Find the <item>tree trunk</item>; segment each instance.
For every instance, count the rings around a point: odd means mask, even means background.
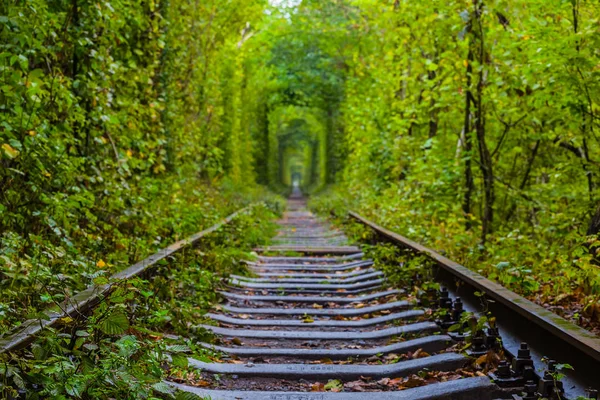
[[[483,93],[487,78],[487,69],[484,67],[487,62],[485,47],[484,32],[482,23],[483,3],[479,0],[473,0],[474,8],[473,27],[475,31],[473,36],[476,37],[478,46],[477,53],[480,70],[478,74],[478,78],[475,105],[476,109],[475,126],[475,130],[477,138],[480,161],[480,168],[482,173],[484,188],[484,201],[482,217],[482,243],[486,242],[487,237],[493,230],[495,192],[494,184],[493,163],[489,149],[487,145],[486,138],[485,112],[483,104]]]
[[[590,222],[588,229],[586,233],[588,235],[597,235],[600,231],[600,205],[599,205],[596,210]]]
[[[437,135],[438,127],[438,119],[437,112],[435,108],[436,105],[435,96],[432,95],[430,100],[429,121],[429,138],[433,138]],[[428,78],[430,81],[434,81],[437,76],[436,71],[429,71]]]
[[[474,182],[472,170],[472,163],[471,159],[472,155],[471,120],[471,103],[472,95],[471,91],[472,75],[472,66],[473,54],[471,50],[469,50],[467,61],[466,73],[467,81],[467,89],[465,93],[465,110],[463,131],[465,155],[465,169],[464,173],[465,179],[465,191],[463,199],[463,212],[466,218],[466,229],[470,230],[472,225],[469,216],[472,212],[471,207],[472,194],[474,189]]]

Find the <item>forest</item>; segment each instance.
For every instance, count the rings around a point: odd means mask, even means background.
[[[232,259],[273,235],[273,227],[259,218],[280,213],[294,183],[310,196],[310,208],[325,215],[355,210],[381,224],[433,249],[595,333],[600,333],[600,3],[582,0],[324,0],[279,1],[257,0],[8,0],[0,2],[0,335],[9,333],[27,319],[46,319],[45,309],[59,304],[92,284],[106,284],[109,277],[175,241],[216,223],[239,208],[261,201],[262,205],[238,223],[227,249],[216,240],[207,240],[206,250],[185,254],[185,263],[213,267],[191,271],[178,267],[169,272],[186,284],[152,280],[150,290],[139,280],[122,285],[119,295],[66,335],[50,330],[29,352],[0,353],[0,393],[12,399],[34,384],[41,398],[149,398],[170,392],[160,384],[163,347],[152,335],[168,323],[176,333],[186,329],[185,319],[211,307],[218,275],[242,268]],[[156,300],[145,308],[131,303],[134,292]]]

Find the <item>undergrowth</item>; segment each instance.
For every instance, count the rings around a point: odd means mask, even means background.
[[[163,182],[164,187],[156,188],[156,181],[142,193],[129,193],[127,199],[120,200],[129,204],[121,213],[103,221],[93,218],[86,227],[75,225],[68,215],[62,216],[71,222],[72,229],[66,230],[64,221],[55,226],[53,218],[47,219],[49,225],[54,226],[52,233],[23,236],[14,231],[3,231],[0,244],[0,334],[5,333],[25,319],[40,317],[39,312],[51,305],[61,302],[93,283],[99,283],[111,275],[148,256],[157,250],[212,225],[222,218],[255,200],[269,198],[273,208],[282,209],[276,197],[266,197],[262,191],[251,189],[241,192],[236,188],[224,185],[208,186],[194,180],[174,180],[169,183]]]
[[[188,394],[178,394],[162,381],[168,377],[174,379],[196,373],[188,365],[188,356],[203,361],[216,360],[220,355],[197,344],[199,340],[210,342],[213,334],[197,326],[203,322],[203,316],[219,298],[218,290],[222,278],[232,273],[244,273],[244,267],[239,260],[252,258],[252,249],[275,234],[275,225],[268,221],[273,219],[273,210],[266,205],[253,207],[251,212],[239,216],[230,223],[202,239],[193,247],[185,248],[168,260],[163,260],[154,272],[144,277],[116,283],[115,288],[88,317],[63,318],[60,327],[46,330],[32,345],[23,350],[0,355],[0,398],[53,399],[146,399],[167,398],[190,399],[195,397]]]
[[[309,206],[319,213],[326,214],[334,213],[339,223],[343,223],[350,232],[356,231],[361,239],[369,238],[368,229],[353,222],[347,217],[347,211],[351,209],[379,224],[433,249],[471,269],[536,302],[579,325],[598,332],[600,324],[600,271],[589,251],[600,243],[596,237],[587,237],[567,228],[557,228],[558,221],[546,221],[534,230],[530,226],[495,232],[482,247],[476,226],[471,230],[465,229],[465,221],[452,210],[442,214],[437,211],[435,202],[431,204],[424,203],[406,193],[401,197],[384,194],[363,193],[360,197],[352,196],[342,188],[332,188],[312,199]],[[557,238],[556,229],[561,229],[565,232]]]

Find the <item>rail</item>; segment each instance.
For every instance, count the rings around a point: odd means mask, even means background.
[[[484,293],[489,297],[521,315],[545,330],[569,343],[597,361],[600,361],[600,338],[588,331],[572,323],[544,308],[465,267],[420,244],[392,231],[388,230],[351,210],[348,214],[354,219],[367,226],[383,237],[396,244],[428,256],[440,267],[464,282]]]
[[[25,321],[12,332],[0,340],[0,353],[17,350],[26,346],[43,330],[60,324],[64,317],[76,318],[87,313],[100,303],[105,296],[109,294],[115,285],[126,280],[139,276],[150,271],[162,260],[178,252],[182,249],[197,242],[204,237],[216,231],[229,223],[238,216],[249,211],[257,205],[253,204],[237,211],[208,228],[194,234],[182,240],[178,241],[125,269],[112,275],[109,279],[109,283],[102,285],[94,285],[76,294],[59,307],[47,310],[48,319],[30,319]]]

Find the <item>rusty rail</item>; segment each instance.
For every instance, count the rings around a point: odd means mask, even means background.
[[[438,266],[453,275],[460,280],[483,292],[489,297],[521,315],[555,336],[562,339],[594,359],[600,362],[600,337],[572,323],[544,308],[465,267],[420,244],[392,231],[386,229],[369,220],[355,212],[350,211],[349,215],[356,220],[372,229],[378,234],[394,243],[403,247],[411,249],[417,253],[426,255],[436,262]]]
[[[136,277],[148,272],[162,260],[176,253],[187,246],[195,244],[199,240],[229,223],[238,216],[252,209],[256,205],[252,205],[239,210],[212,226],[175,243],[142,260],[120,272],[113,274],[109,279],[110,283],[102,285],[94,285],[76,294],[59,307],[47,310],[48,319],[30,319],[25,321],[12,332],[0,340],[0,353],[17,350],[26,346],[43,330],[58,325],[63,318],[68,317],[76,318],[87,313],[102,301],[117,283]]]

